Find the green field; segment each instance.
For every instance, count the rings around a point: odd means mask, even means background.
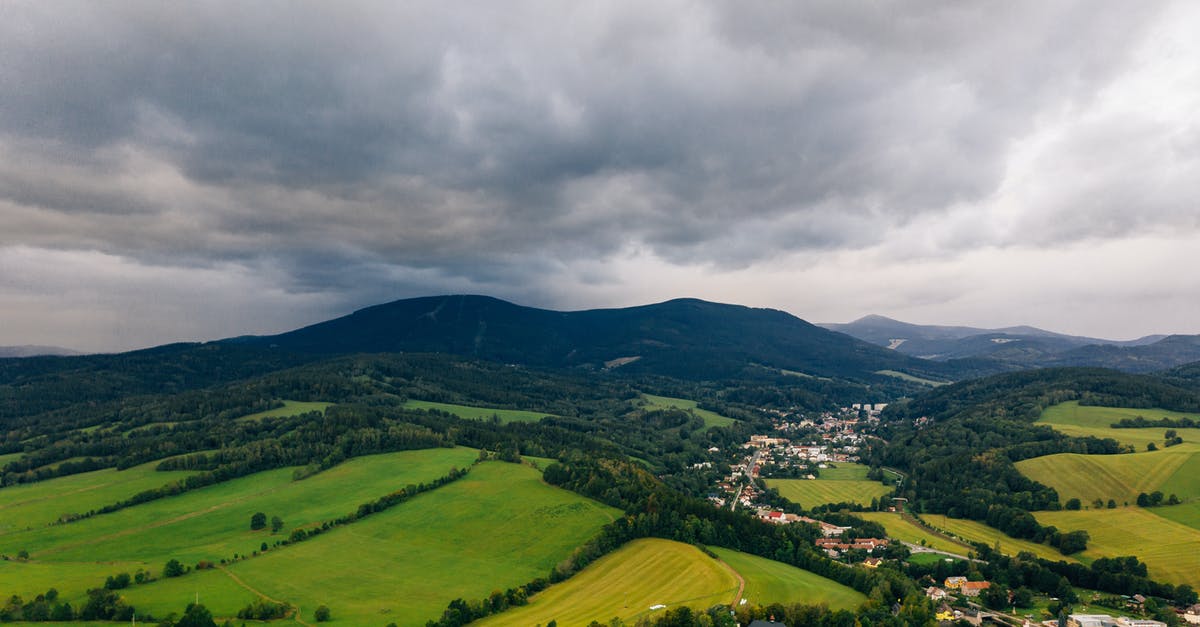
[[[877,522],[884,526],[890,538],[919,545],[924,541],[924,545],[934,549],[964,555],[971,550],[946,538],[905,519],[899,513],[879,512],[862,512],[853,514],[867,520]]]
[[[787,564],[724,548],[711,547],[712,551],[742,576],[746,583],[743,598],[749,602],[764,605],[776,602],[787,604],[795,603],[812,604],[826,603],[833,610],[841,609],[854,610],[867,599],[864,595],[853,589],[831,580]]]
[[[880,498],[892,492],[891,488],[879,482],[865,479],[869,467],[860,464],[840,463],[835,467],[821,469],[819,478],[815,480],[797,479],[766,479],[768,487],[776,488],[784,498],[804,507],[811,507],[828,503],[851,502],[867,505],[874,499]]]
[[[1153,442],[1161,448],[1163,441],[1164,427],[1129,429],[1113,429],[1110,425],[1126,418],[1145,417],[1148,421],[1163,418],[1177,419],[1184,417],[1200,420],[1200,415],[1182,413],[1159,409],[1145,409],[1081,406],[1075,400],[1046,408],[1037,423],[1048,425],[1059,431],[1069,435],[1111,438],[1132,446],[1139,451],[1145,451],[1148,443]],[[1200,444],[1200,429],[1175,429],[1186,443]]]
[[[953,558],[940,553],[922,552],[913,552],[907,561],[914,564],[923,565],[930,565],[945,561],[958,561]]]
[[[35,483],[22,484],[0,488],[0,548],[0,553],[7,552],[9,544],[2,539],[4,535],[20,530],[34,529],[46,526],[66,514],[82,514],[129,497],[141,491],[157,488],[192,474],[186,471],[160,472],[154,470],[157,461],[123,470],[107,469],[66,476]]]
[[[312,412],[323,412],[334,403],[320,402],[303,402],[299,401],[283,400],[284,406],[277,408],[244,416],[238,420],[258,420],[271,417],[290,417]]]
[[[519,422],[536,422],[551,414],[529,411],[468,406],[417,400],[409,400],[404,405],[406,409],[414,409],[425,410],[434,409],[452,414],[465,419],[490,420],[493,416],[498,417],[502,423]]]
[[[21,451],[16,453],[0,454],[0,468],[2,468],[9,463],[18,460],[24,455]]]
[[[1135,503],[1139,493],[1160,490],[1165,494],[1175,494],[1185,501],[1200,499],[1200,444],[1182,444],[1160,451],[1113,455],[1059,454],[1024,460],[1016,464],[1017,469],[1029,478],[1054,488],[1064,503],[1071,498],[1079,498],[1086,507],[1098,498],[1105,501],[1112,499],[1119,505]]]
[[[703,419],[706,427],[725,427],[733,424],[737,421],[711,411],[699,408],[697,402],[692,400],[646,394],[642,394],[639,405],[644,409],[651,410],[671,408],[680,409],[695,414]]]
[[[1148,511],[1166,519],[1195,529],[1200,531],[1200,501],[1193,501],[1193,502],[1181,505],[1150,508]]]
[[[420,496],[402,505],[295,546],[230,566],[229,571],[269,597],[288,600],[304,609],[327,603],[340,623],[356,625],[375,624],[421,625],[439,615],[453,598],[475,599],[548,575],[551,569],[620,512],[542,482],[540,473],[528,466],[493,461],[476,466],[466,478]]]
[[[910,382],[933,387],[939,387],[949,384],[945,381],[939,381],[915,376],[902,372],[891,370],[881,370],[874,373],[895,378]]]
[[[731,570],[691,545],[659,539],[641,539],[632,541],[616,551],[598,560],[573,577],[534,596],[528,605],[512,609],[478,622],[479,626],[528,626],[556,620],[560,627],[584,626],[594,620],[606,623],[615,616],[631,624],[641,617],[661,613],[648,608],[661,604],[669,608],[686,605],[702,610],[720,603],[732,603],[740,585]]]
[[[1131,555],[1135,555],[1146,564],[1152,578],[1176,584],[1200,585],[1200,529],[1161,516],[1157,513],[1177,509],[1190,513],[1191,521],[1196,522],[1196,508],[1189,506],[1152,508],[1124,507],[1113,510],[1039,512],[1035,514],[1042,525],[1053,525],[1063,530],[1086,529],[1091,537],[1087,550],[1081,555],[1085,559]]]
[[[951,518],[937,514],[922,514],[922,519],[935,528],[945,531],[970,543],[983,543],[993,548],[999,542],[1001,552],[1007,555],[1016,555],[1021,552],[1026,551],[1050,561],[1078,561],[1070,557],[1065,556],[1052,546],[1021,539],[1013,538],[981,522]],[[1070,531],[1081,527],[1059,527],[1061,531]]]

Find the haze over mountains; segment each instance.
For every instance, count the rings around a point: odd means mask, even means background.
[[[987,360],[1002,368],[1010,369],[1055,366],[1092,366],[1112,368],[1132,372],[1146,372],[1168,368],[1200,360],[1200,336],[1180,335],[1152,335],[1126,341],[1067,335],[1028,326],[1020,326],[992,329],[958,326],[918,325],[876,315],[869,315],[849,323],[826,323],[819,325],[904,354],[936,361],[974,358]]]

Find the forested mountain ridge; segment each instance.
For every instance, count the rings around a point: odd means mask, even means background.
[[[685,299],[636,307],[563,312],[524,307],[486,296],[457,295],[407,299],[363,309],[346,316],[275,336],[238,338],[230,342],[308,353],[339,354],[366,352],[439,352],[542,367],[620,368],[625,371],[704,379],[734,376],[753,366],[795,371],[807,375],[861,379],[874,377],[878,370],[895,370],[948,379],[953,367],[918,360],[818,327],[785,312]]]

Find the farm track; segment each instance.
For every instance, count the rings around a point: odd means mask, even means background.
[[[257,589],[251,586],[235,574],[226,569],[224,566],[217,566],[218,569],[230,578],[233,582],[264,600],[273,603],[281,605],[285,605],[289,607],[288,617],[292,618],[297,622],[308,627],[313,627],[311,624],[305,621],[300,617],[295,605],[288,602],[279,600],[269,596]]]
[[[715,560],[732,573],[737,580],[739,585],[731,606],[735,608],[737,607],[743,596],[746,584],[744,577],[739,572],[726,562],[718,558]]]

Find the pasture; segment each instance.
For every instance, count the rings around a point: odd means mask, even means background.
[[[981,522],[947,517],[939,514],[922,514],[922,519],[935,528],[945,531],[970,543],[981,543],[994,548],[998,542],[1002,554],[1014,556],[1023,551],[1027,551],[1039,557],[1052,561],[1079,561],[1062,554],[1054,547],[1022,539],[1013,538]],[[1083,527],[1059,527],[1060,530],[1069,531]]]
[[[709,410],[699,408],[697,402],[692,400],[646,394],[642,394],[638,406],[644,409],[649,410],[672,408],[684,410],[703,419],[706,427],[723,427],[733,425],[736,420],[721,415]]]
[[[784,563],[745,553],[718,547],[710,547],[722,560],[744,577],[746,586],[742,596],[750,603],[765,605],[776,602],[787,604],[793,603],[814,604],[826,603],[833,610],[843,609],[853,610],[866,601],[866,597],[857,591],[834,581]]]
[[[244,416],[238,419],[245,421],[253,421],[271,417],[290,417],[312,412],[319,412],[324,413],[327,408],[333,405],[333,403],[323,402],[307,402],[287,400],[283,400],[284,406]]]
[[[861,512],[854,515],[883,525],[890,538],[914,544],[926,546],[938,550],[964,555],[971,549],[946,538],[902,517],[899,513],[879,512]]]
[[[463,419],[490,420],[494,417],[498,418],[501,423],[520,422],[536,422],[549,415],[548,413],[519,410],[479,407],[415,400],[409,400],[404,405],[405,409],[427,410],[431,409],[449,413]]]
[[[931,387],[940,387],[948,384],[948,382],[919,377],[898,371],[892,370],[882,370],[874,372],[877,374],[895,378],[909,382],[924,385]]]
[[[1052,406],[1044,410],[1036,424],[1044,424],[1069,435],[1111,438],[1134,447],[1138,451],[1145,451],[1148,443],[1154,442],[1161,449],[1165,427],[1156,427],[1129,429],[1115,429],[1110,426],[1126,418],[1133,419],[1140,416],[1150,420],[1165,418],[1177,419],[1187,417],[1195,420],[1200,419],[1200,415],[1182,413],[1159,409],[1147,409],[1082,406],[1075,400]],[[1200,444],[1200,429],[1175,429],[1186,443]],[[1194,447],[1192,451],[1200,451],[1200,447]]]
[[[1195,587],[1200,586],[1200,553],[1196,549],[1200,544],[1200,530],[1162,516],[1157,513],[1190,506],[1153,508],[1124,507],[1113,510],[1038,512],[1034,514],[1042,525],[1053,525],[1063,530],[1086,529],[1091,537],[1087,549],[1082,555],[1082,559],[1135,555],[1146,564],[1152,578],[1176,584],[1189,584]]]
[[[1160,490],[1166,495],[1175,494],[1185,501],[1200,499],[1200,444],[1182,444],[1163,450],[1129,454],[1107,455],[1058,454],[1024,460],[1016,463],[1016,468],[1029,478],[1054,488],[1064,503],[1071,498],[1079,498],[1086,507],[1095,500],[1115,500],[1118,506],[1135,503],[1139,493]]]
[[[833,467],[821,469],[819,478],[814,480],[802,479],[766,479],[767,486],[778,489],[780,495],[792,502],[808,508],[828,503],[850,502],[869,505],[873,499],[881,498],[892,492],[892,488],[879,482],[866,479],[867,467],[859,464],[840,463]]]
[[[129,497],[144,490],[153,489],[183,478],[193,473],[186,471],[159,472],[154,469],[158,462],[153,462],[122,470],[106,469],[61,477],[35,483],[21,484],[0,488],[0,538],[13,532],[44,527],[69,514],[82,514]],[[0,539],[0,554],[8,550],[5,542]]]
[[[512,609],[477,622],[482,627],[545,625],[555,619],[560,627],[582,627],[595,620],[606,623],[615,616],[632,625],[638,618],[651,616],[664,610],[649,610],[653,606],[662,604],[669,608],[687,605],[695,609],[705,609],[714,605],[732,603],[740,584],[731,570],[691,545],[660,539],[638,539],[630,542],[616,551],[601,558],[571,578],[534,596],[528,605]]]

